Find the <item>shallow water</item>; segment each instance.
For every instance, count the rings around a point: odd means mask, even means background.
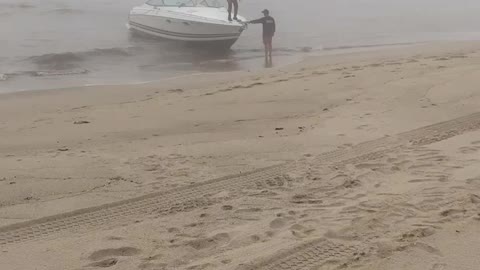
[[[134,6],[141,4],[144,0],[0,0],[0,92],[95,84],[113,84],[132,83],[156,80],[182,74],[263,68],[263,54],[259,26],[250,26],[227,55],[213,55],[179,48],[172,43],[131,35],[125,26],[128,12]],[[241,14],[249,18],[257,18],[265,7],[270,9],[278,24],[278,32],[275,41],[275,64],[279,65],[299,60],[309,54],[319,54],[327,50],[375,45],[444,40],[476,40],[480,38],[480,1],[476,0],[311,0],[281,1],[277,0],[241,0]]]

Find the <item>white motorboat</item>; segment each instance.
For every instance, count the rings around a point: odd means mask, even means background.
[[[133,8],[130,13],[128,25],[130,29],[158,37],[173,40],[182,41],[199,45],[205,45],[219,47],[227,49],[231,47],[238,39],[245,28],[245,24],[241,21],[246,21],[244,17],[238,16],[239,21],[228,21],[228,11],[216,0],[149,0],[143,5]]]

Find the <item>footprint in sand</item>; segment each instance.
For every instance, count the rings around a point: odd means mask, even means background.
[[[419,242],[415,242],[411,244],[410,243],[409,247],[419,249],[432,254],[439,256],[443,256],[443,255],[440,250],[432,246],[425,243]]]
[[[107,240],[112,241],[116,241],[123,240],[123,239],[122,237],[114,236],[110,236],[106,238]]]
[[[167,231],[170,233],[180,233],[180,229],[173,227],[172,228],[168,228]]]
[[[416,179],[410,180],[407,182],[412,183],[420,183],[431,182],[435,182],[439,181],[436,179],[432,179],[426,178],[424,179]]]
[[[187,245],[197,250],[201,250],[215,247],[219,246],[223,246],[229,243],[231,239],[230,235],[227,233],[220,233],[208,238],[204,238],[191,241],[188,242]]]
[[[252,235],[251,237],[250,235],[250,240],[254,241],[252,242],[257,242],[261,240],[261,237],[257,235]]]
[[[466,180],[465,180],[468,185],[479,185],[480,183],[480,177],[473,177],[475,178],[470,178]]]
[[[271,231],[267,231],[266,230],[265,235],[270,238],[274,236],[275,236],[275,232]]]
[[[424,169],[430,168],[434,166],[434,164],[430,164],[426,163],[428,164],[419,164],[413,165],[408,168],[410,170],[416,170],[421,169],[421,171],[424,171]]]
[[[214,269],[216,268],[214,264],[210,263],[202,263],[204,264],[195,265],[187,267],[186,270],[199,270]]]
[[[428,237],[434,234],[435,234],[435,230],[431,228],[420,228],[402,234],[399,239],[399,241],[404,242],[411,242],[419,240],[417,239]]]
[[[366,125],[361,125],[355,128],[358,130],[363,130],[369,127],[369,125],[368,125],[364,124]]]
[[[471,147],[462,147],[459,149],[460,153],[465,154],[472,154],[478,152],[480,149],[480,147],[478,146],[475,146]]]
[[[384,65],[381,63],[373,63],[375,64],[366,65],[369,67],[381,67]]]
[[[185,91],[182,89],[171,89],[167,91],[170,93],[182,93]]]
[[[408,160],[404,160],[404,161],[393,163],[393,166],[397,167],[403,170],[407,169],[412,164],[413,164],[412,162]]]
[[[441,212],[440,215],[444,217],[449,217],[455,219],[463,217],[466,214],[467,210],[463,209],[448,209]]]
[[[442,263],[436,263],[429,269],[432,270],[443,270],[445,269],[447,265]]]
[[[359,180],[355,179],[349,179],[345,181],[341,186],[341,187],[349,189],[354,188],[360,186],[361,186],[361,182]]]
[[[88,258],[93,261],[98,261],[107,258],[115,257],[120,256],[124,257],[127,256],[132,256],[137,255],[141,253],[141,250],[131,247],[120,247],[122,248],[110,249],[104,249],[93,252]]]
[[[161,254],[156,254],[158,255],[153,255],[143,259],[145,261],[153,261],[161,259],[164,256]]]
[[[118,263],[118,259],[114,258],[110,258],[112,259],[108,259],[97,262],[92,263],[87,266],[94,267],[99,267],[104,268],[111,267],[117,264]]]
[[[434,156],[426,157],[425,156],[423,157],[418,159],[418,161],[428,161],[439,162],[448,160],[448,158],[447,156],[439,155],[432,155]]]
[[[285,227],[287,225],[288,221],[286,218],[277,218],[273,220],[272,220],[269,225],[271,229],[279,229]]]
[[[398,62],[385,62],[384,64],[388,66],[392,66],[401,65],[404,63]]]
[[[168,265],[164,263],[157,263],[143,262],[145,263],[141,263],[138,267],[140,269],[147,269],[152,270],[163,269],[167,269]]]
[[[470,201],[475,204],[480,204],[480,196],[479,196],[475,194],[471,194],[470,197]]]
[[[244,209],[239,209],[234,212],[236,213],[255,213],[262,212],[262,209],[260,208],[242,208]]]
[[[323,200],[316,198],[311,195],[305,194],[296,194],[298,195],[294,195],[290,201],[295,204],[322,204],[323,202]]]
[[[377,163],[361,163],[363,164],[358,164],[354,166],[358,169],[368,169],[373,170],[378,169],[382,167],[385,167],[385,164]]]
[[[315,231],[315,229],[310,229],[306,227],[299,224],[294,224],[289,228],[293,236],[300,238],[304,238],[306,237]]]

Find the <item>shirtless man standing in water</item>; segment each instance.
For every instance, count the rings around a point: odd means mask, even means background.
[[[227,0],[228,4],[228,20],[231,21],[232,21],[232,17],[231,14],[232,12],[232,8],[233,6],[234,14],[233,20],[238,20],[237,16],[238,12],[238,6],[239,8],[238,1],[239,0]]]

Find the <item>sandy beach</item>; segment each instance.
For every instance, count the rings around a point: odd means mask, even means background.
[[[0,269],[19,270],[113,269],[118,270],[224,269],[229,270],[269,269],[302,270],[358,269],[363,270],[476,270],[480,264],[480,93],[480,42],[425,44],[329,55],[310,59],[297,64],[255,72],[245,71],[194,75],[140,85],[102,86],[15,93],[0,95]]]

